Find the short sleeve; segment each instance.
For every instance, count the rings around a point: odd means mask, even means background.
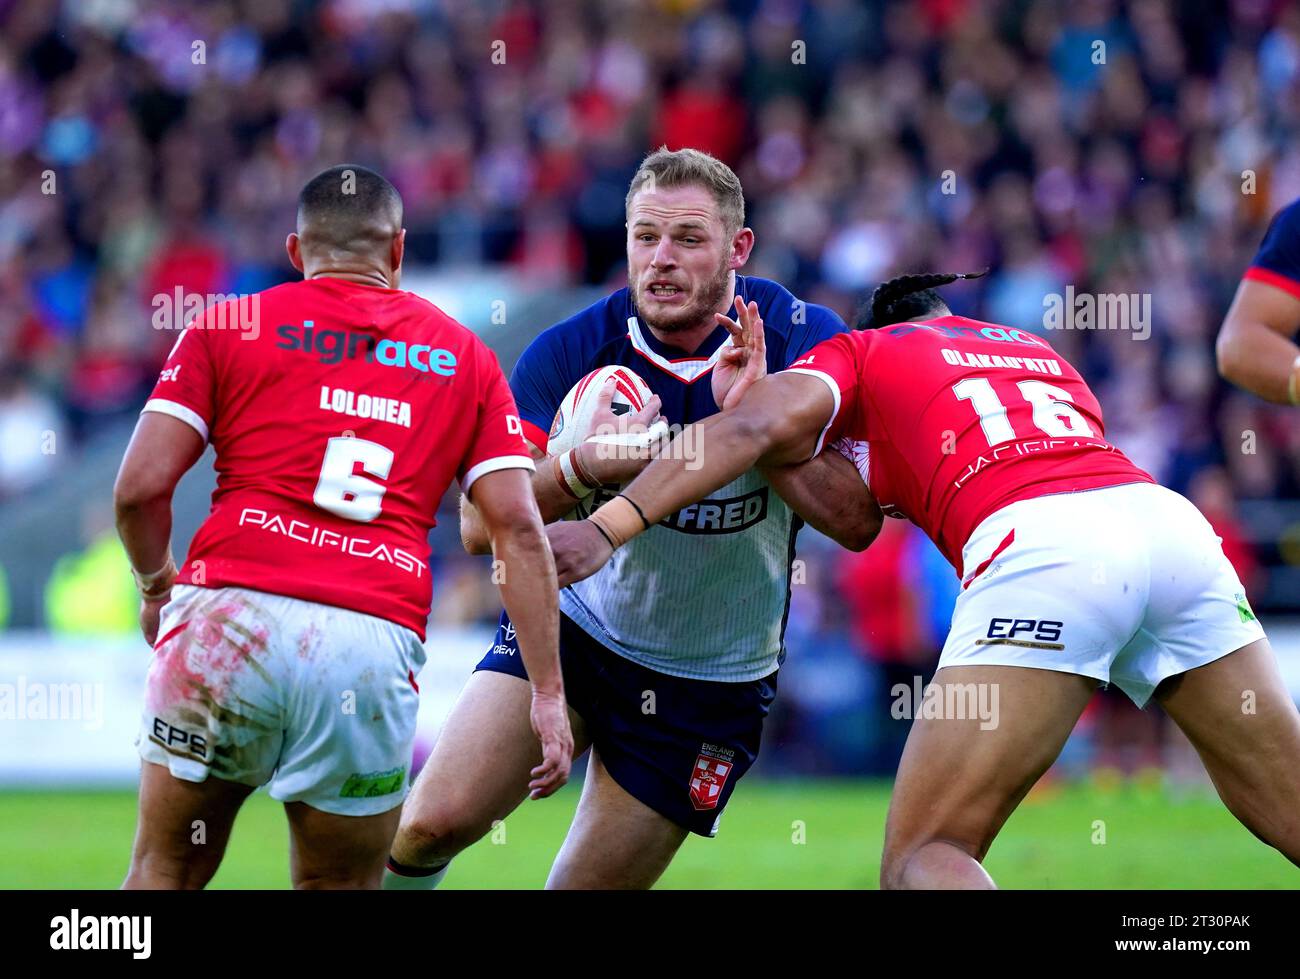
[[[203,328],[201,319],[200,325],[188,326],[180,332],[143,411],[170,415],[192,426],[206,442],[216,421],[217,385],[217,331]]]
[[[841,333],[816,345],[805,355],[791,364],[784,373],[800,373],[819,378],[828,386],[834,399],[834,413],[819,437],[814,455],[820,452],[827,439],[834,441],[844,434],[849,422],[856,414],[861,382],[858,360],[860,352],[853,333]]]
[[[1275,216],[1254,259],[1244,275],[1244,279],[1262,282],[1274,286],[1300,299],[1300,199],[1287,206]]]
[[[524,430],[514,398],[495,356],[485,347],[479,347],[479,373],[481,388],[476,426],[470,444],[457,473],[463,493],[468,494],[473,483],[482,476],[498,470],[517,468],[532,471],[535,467],[524,436]]]

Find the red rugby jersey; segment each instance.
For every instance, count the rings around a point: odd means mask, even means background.
[[[858,461],[872,493],[885,512],[907,516],[925,531],[961,574],[962,548],[982,519],[1015,501],[1051,494],[1154,480],[1106,440],[1100,405],[1077,371],[1040,338],[1020,330],[954,316],[842,334],[821,343],[789,368],[819,377],[831,387],[837,409],[818,446],[842,436],[867,443],[865,458]]]
[[[179,336],[145,409],[172,415],[194,427],[215,448],[217,481],[210,514],[195,536],[177,581],[211,587],[238,586],[356,610],[404,625],[423,637],[431,599],[428,538],[438,503],[453,479],[466,491],[483,474],[506,468],[533,469],[514,400],[495,356],[473,333],[415,294],[324,277],[279,286],[256,295],[210,306]]]

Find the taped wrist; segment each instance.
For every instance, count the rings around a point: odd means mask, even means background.
[[[606,537],[615,550],[619,547],[648,528],[649,524],[639,507],[626,496],[620,494],[612,500],[599,508],[589,518]]]
[[[170,552],[162,568],[155,572],[146,574],[132,568],[132,573],[138,590],[143,598],[148,599],[162,598],[168,594],[177,576],[178,570]]]
[[[577,446],[576,447],[556,457],[553,464],[555,478],[566,494],[576,500],[581,500],[600,485],[582,463]]]

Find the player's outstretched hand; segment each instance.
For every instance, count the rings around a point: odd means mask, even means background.
[[[533,689],[530,716],[531,724],[542,748],[542,763],[531,770],[529,788],[530,799],[540,799],[551,795],[566,783],[569,776],[573,752],[573,739],[569,723],[566,700],[563,693],[547,693]]]
[[[611,558],[612,550],[608,541],[597,527],[588,520],[575,521],[558,521],[548,525],[546,531],[554,558],[559,585],[565,587],[577,581],[585,579],[600,569]]]
[[[158,635],[161,609],[170,601],[170,592],[168,595],[158,598],[142,598],[139,618],[142,634],[151,648],[156,644]]]
[[[713,369],[711,383],[715,402],[722,411],[734,407],[753,384],[766,375],[766,357],[763,321],[756,303],[751,301],[747,306],[740,297],[735,296],[736,321],[721,313],[715,313],[715,320],[726,327],[731,335],[732,345],[723,348]]]

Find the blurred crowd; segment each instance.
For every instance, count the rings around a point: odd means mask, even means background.
[[[749,268],[851,318],[863,290],[900,271],[990,271],[987,277],[946,291],[957,312],[1045,333],[1044,300],[1067,291],[1150,296],[1150,329],[1054,331],[1048,339],[1083,370],[1105,407],[1110,438],[1164,483],[1191,495],[1217,526],[1244,578],[1259,576],[1257,550],[1235,512],[1239,500],[1300,498],[1300,425],[1219,382],[1212,357],[1216,327],[1272,213],[1300,194],[1300,6],[1287,2],[873,0],[546,0],[0,0],[0,500],[32,489],[55,470],[48,437],[75,445],[137,410],[173,337],[150,323],[156,295],[252,292],[292,276],[282,249],[298,187],[314,171],[345,160],[375,166],[395,181],[405,200],[409,264],[501,268],[542,287],[623,284],[623,194],[642,155],[657,145],[701,147],[733,165],[743,181],[758,248]],[[925,661],[941,641],[953,581],[909,527],[893,527],[865,560],[812,546],[808,586],[795,590],[792,645],[812,631],[817,649],[866,648],[876,665]],[[491,618],[493,598],[449,553],[436,618]],[[811,696],[841,697],[843,685],[818,689],[810,667]]]

